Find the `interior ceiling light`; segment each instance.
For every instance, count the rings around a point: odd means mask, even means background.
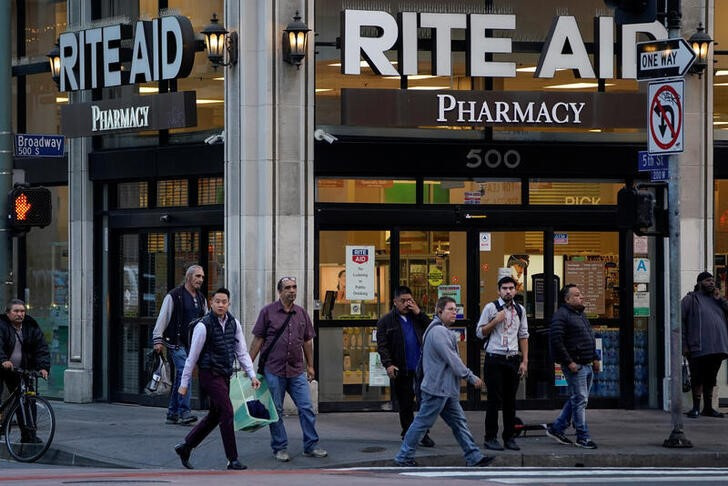
[[[547,86],[543,87],[546,89],[581,89],[592,88],[596,88],[600,85],[598,83],[578,82],[573,83]],[[614,86],[614,84],[607,83],[605,86]]]

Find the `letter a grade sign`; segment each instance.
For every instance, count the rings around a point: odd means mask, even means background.
[[[684,80],[676,80],[668,82],[650,83],[648,90],[648,111],[647,115],[648,123],[648,153],[653,154],[683,152],[683,127],[684,109],[683,104]]]

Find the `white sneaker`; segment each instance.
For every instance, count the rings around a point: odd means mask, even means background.
[[[304,456],[309,457],[322,458],[327,457],[328,453],[327,451],[321,448],[315,448],[309,451],[304,451],[303,454]]]
[[[280,450],[274,453],[274,455],[275,459],[281,462],[286,462],[290,461],[290,457],[286,449],[283,450]]]

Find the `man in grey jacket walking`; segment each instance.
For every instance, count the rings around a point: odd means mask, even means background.
[[[493,461],[494,457],[484,456],[478,448],[468,427],[466,418],[459,402],[460,380],[464,379],[477,388],[482,387],[483,381],[464,365],[458,354],[456,337],[447,328],[456,321],[457,311],[455,300],[449,297],[441,297],[436,303],[436,315],[426,332],[423,341],[422,367],[424,371],[424,378],[421,384],[421,393],[420,410],[407,431],[400,449],[394,460],[397,466],[417,466],[414,456],[417,445],[435,421],[438,415],[449,425],[464,454],[467,465],[473,467],[486,467]]]

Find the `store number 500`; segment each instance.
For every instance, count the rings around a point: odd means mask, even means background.
[[[498,149],[490,149],[484,152],[482,149],[471,149],[465,157],[470,161],[465,164],[469,168],[478,168],[484,163],[489,168],[494,169],[498,167],[502,164],[508,168],[513,169],[519,166],[521,161],[520,153],[516,150],[511,149],[502,154]]]

